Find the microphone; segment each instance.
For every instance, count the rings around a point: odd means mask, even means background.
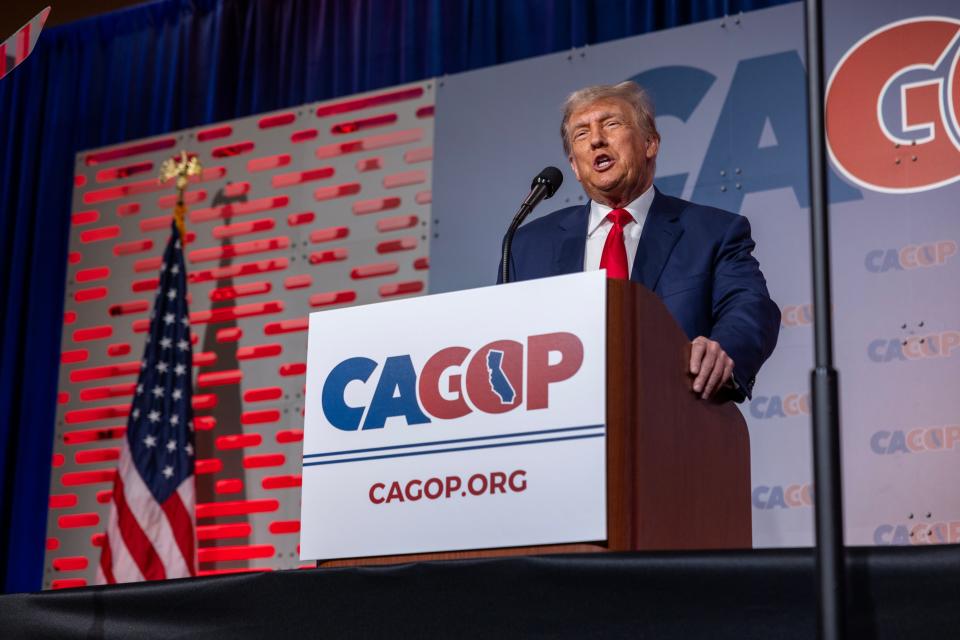
[[[549,165],[539,173],[533,180],[531,184],[531,190],[516,213],[504,238],[502,250],[501,283],[509,283],[509,268],[513,236],[518,228],[525,219],[542,200],[551,198],[563,182],[563,173],[555,167]]]

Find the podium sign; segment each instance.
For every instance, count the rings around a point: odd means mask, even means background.
[[[604,540],[606,536],[605,395],[606,278],[598,271],[526,282],[314,313],[309,318],[301,525],[301,559],[328,559]]]

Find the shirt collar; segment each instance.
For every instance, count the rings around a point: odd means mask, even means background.
[[[645,220],[650,207],[654,198],[655,192],[652,184],[650,187],[634,200],[624,207],[630,214],[638,225],[642,225]],[[613,208],[599,203],[595,201],[591,201],[588,228],[588,237],[592,235],[606,221],[606,216]]]

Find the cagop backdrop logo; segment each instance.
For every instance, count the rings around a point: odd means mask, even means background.
[[[850,48],[837,65],[828,83],[825,111],[828,150],[838,170],[854,183],[872,190],[887,193],[910,193],[935,189],[960,180],[960,20],[939,16],[922,16],[890,23],[868,34]]]

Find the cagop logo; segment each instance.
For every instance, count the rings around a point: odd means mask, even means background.
[[[960,449],[960,425],[945,425],[947,426],[918,427],[906,430],[879,430],[873,433],[870,438],[870,447],[873,453],[881,455],[939,452]]]
[[[768,419],[776,417],[784,418],[801,415],[810,415],[810,394],[797,392],[780,395],[763,396],[759,395],[753,398],[750,402],[749,408],[751,416],[756,419]]]
[[[410,354],[391,355],[381,364],[369,357],[350,357],[334,366],[324,381],[322,392],[322,409],[329,424],[342,431],[382,429],[389,417],[401,418],[409,425],[430,423],[432,418],[450,420],[461,418],[476,410],[484,413],[497,414],[511,411],[524,404],[524,390],[527,410],[547,409],[549,405],[549,386],[573,377],[582,365],[584,354],[583,342],[569,331],[528,336],[525,344],[508,339],[491,342],[472,352],[466,347],[454,346],[441,349],[429,357],[419,372],[415,368]],[[363,407],[347,404],[348,386],[359,385],[352,397],[370,398]],[[367,383],[378,369],[380,373],[375,385]],[[524,368],[526,368],[526,385],[524,389]]]
[[[887,363],[895,361],[913,361],[934,358],[944,358],[949,357],[960,350],[960,331],[954,330],[949,330],[922,336],[910,336],[904,339],[893,338],[872,340],[867,346],[867,356],[873,363]]]
[[[906,524],[883,523],[876,527],[874,533],[874,544],[880,546],[932,545],[939,544],[953,544],[960,543],[960,521],[944,521],[932,523],[924,522]]]
[[[950,240],[940,240],[924,244],[909,244],[898,249],[875,249],[868,252],[865,257],[865,266],[867,271],[873,273],[883,273],[891,271],[900,271],[913,269],[944,266],[950,258],[958,253],[958,246],[956,241]]]
[[[797,305],[784,305],[781,309],[781,327],[785,328],[807,326],[812,325],[814,317],[813,307],[812,303]]]
[[[778,485],[771,486],[759,485],[752,490],[752,503],[754,508],[760,510],[787,509],[806,507],[812,507],[814,503],[814,494],[813,485],[809,483],[804,484]]]
[[[828,149],[838,170],[854,183],[871,190],[888,193],[909,193],[934,189],[960,180],[960,20],[939,16],[926,16],[897,21],[879,28],[858,41],[839,61],[828,83],[825,112]]]

